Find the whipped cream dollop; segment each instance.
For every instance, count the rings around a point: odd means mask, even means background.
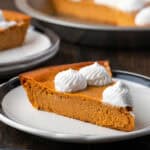
[[[116,8],[122,11],[127,12],[132,12],[137,11],[141,9],[147,4],[150,2],[149,0],[93,0],[94,3],[98,5],[103,5],[108,6],[114,8]],[[79,2],[82,0],[71,0],[71,1],[75,2]]]
[[[104,67],[99,64],[96,62],[93,64],[82,68],[78,71],[85,77],[83,78],[86,78],[88,85],[97,86],[103,86],[111,83],[112,81],[111,77],[110,76]]]
[[[123,11],[128,12],[137,11],[143,8],[144,7],[146,3],[145,0],[137,0],[139,1],[135,0],[121,0],[123,1],[119,1],[117,5],[117,8]]]
[[[70,69],[63,71],[58,73],[55,77],[54,81],[55,85],[55,89],[60,92],[74,92],[82,90],[86,88],[87,86],[87,82],[85,78],[76,70]]]
[[[93,1],[97,4],[105,5],[111,7],[116,8],[122,11],[129,12],[137,11],[138,10],[144,7],[148,2],[147,0],[95,0]]]
[[[132,102],[130,96],[128,87],[122,82],[121,81],[117,81],[114,85],[110,86],[104,90],[103,95],[103,102],[109,104],[114,105],[112,106],[123,107],[132,107]]]
[[[149,25],[150,23],[150,14],[149,12],[150,0],[93,0],[94,3],[98,5],[102,5],[110,7],[115,8],[124,12],[130,13],[135,12],[138,14],[136,15],[135,16],[135,24],[138,26]],[[79,2],[82,0],[70,0],[75,2]]]
[[[14,21],[7,21],[4,16],[2,11],[0,11],[0,28],[5,29],[9,28],[10,27],[15,26],[17,23]]]
[[[135,18],[135,21],[136,25],[142,26],[145,25],[150,25],[150,6],[148,7],[147,7],[143,9],[138,13],[137,14]]]

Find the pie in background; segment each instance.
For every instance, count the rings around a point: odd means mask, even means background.
[[[22,45],[25,39],[25,38],[29,24],[30,24],[30,17],[21,13],[13,11],[5,10],[1,10],[0,13],[0,45],[0,50],[3,50],[17,47]]]

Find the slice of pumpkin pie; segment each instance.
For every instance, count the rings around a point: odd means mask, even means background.
[[[49,0],[50,6],[52,6],[54,11],[57,15],[62,16],[73,18],[77,18],[81,22],[82,20],[85,21],[104,24],[111,25],[126,27],[133,26],[131,27],[140,26],[150,26],[150,1],[148,0],[58,0]]]
[[[133,131],[135,124],[135,119],[131,112],[132,110],[131,99],[129,95],[129,91],[126,85],[119,81],[117,82],[112,80],[111,76],[112,76],[110,67],[108,61],[100,61],[96,62],[86,62],[71,64],[57,66],[45,68],[21,74],[20,79],[21,83],[26,91],[30,101],[35,108],[46,111],[51,112],[83,121],[95,124],[101,126],[112,128],[125,131]]]
[[[20,46],[23,44],[28,27],[30,23],[30,17],[21,13],[16,12],[14,11],[4,10],[0,10],[0,50],[3,50]]]

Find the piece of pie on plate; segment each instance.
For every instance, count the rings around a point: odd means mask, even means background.
[[[27,30],[30,23],[30,17],[21,13],[16,12],[14,11],[4,10],[0,10],[0,50],[3,50],[16,47],[22,45],[24,41]]]
[[[79,19],[98,23],[114,25],[121,26],[149,26],[150,24],[150,1],[148,0],[58,0],[49,0],[51,5],[53,6],[54,10],[58,15],[74,17]]]
[[[20,76],[20,80],[25,90],[32,105],[37,109],[55,113],[69,117],[101,126],[112,128],[124,131],[132,131],[135,126],[135,120],[134,116],[132,112],[132,105],[131,100],[129,96],[129,91],[126,85],[120,81],[117,82],[112,80],[112,75],[110,67],[108,61],[100,61],[96,62],[83,62],[79,63],[56,66],[41,69],[21,74]]]

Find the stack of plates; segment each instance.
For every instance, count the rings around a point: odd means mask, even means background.
[[[45,61],[51,58],[58,52],[59,46],[60,41],[57,35],[50,30],[44,29],[40,29],[40,30],[31,28],[33,29],[29,29],[24,43],[21,47],[19,47],[3,51],[0,52],[0,78],[11,76],[24,71],[28,69],[32,68]]]

